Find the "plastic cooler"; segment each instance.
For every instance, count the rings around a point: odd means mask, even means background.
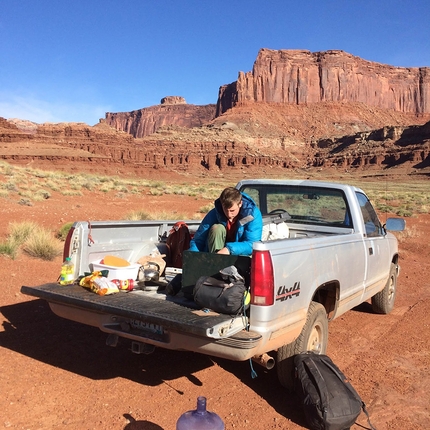
[[[124,280],[131,279],[136,280],[138,275],[139,267],[140,269],[140,264],[131,264],[125,267],[117,267],[105,265],[100,263],[101,260],[90,263],[93,265],[93,271],[97,271],[108,270],[109,272],[107,278],[109,280],[117,279],[120,280]]]

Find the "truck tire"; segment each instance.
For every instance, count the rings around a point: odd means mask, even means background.
[[[315,302],[311,302],[308,310],[306,322],[299,336],[294,342],[285,345],[278,349],[277,354],[277,373],[280,384],[288,390],[292,391],[294,387],[294,356],[300,353],[308,351],[312,351],[318,354],[325,354],[327,349],[328,339],[328,321],[326,311],[322,304]]]
[[[390,272],[389,277],[383,290],[382,290],[371,298],[372,308],[375,313],[382,314],[387,314],[391,312],[394,306],[395,299],[397,286],[397,269],[395,264],[391,262]]]

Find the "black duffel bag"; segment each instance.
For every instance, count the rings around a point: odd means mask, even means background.
[[[217,275],[211,276],[201,276],[197,281],[193,293],[194,301],[200,306],[222,314],[237,315],[244,307],[245,294],[247,289],[243,280],[244,279],[223,279],[222,275]]]

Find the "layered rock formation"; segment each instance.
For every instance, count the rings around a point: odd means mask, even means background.
[[[202,126],[207,123],[215,117],[216,107],[214,104],[200,106],[187,104],[183,97],[173,96],[163,97],[160,105],[153,106],[129,112],[111,113],[106,113],[106,123],[118,130],[124,131],[136,138],[147,136],[155,132],[161,127],[171,125],[175,125],[189,128]]]
[[[308,142],[297,142],[285,137],[260,137],[245,133],[226,123],[220,127],[206,127],[193,129],[166,127],[146,138],[136,139],[126,133],[114,130],[103,122],[93,127],[82,124],[44,124],[39,126],[36,133],[22,132],[17,128],[0,121],[0,158],[18,164],[31,164],[35,167],[56,168],[68,171],[80,170],[110,174],[125,173],[146,177],[157,177],[163,172],[169,175],[173,172],[200,175],[235,175],[239,177],[247,174],[258,175],[269,173],[283,175],[290,169],[332,168],[346,170],[353,169],[372,169],[379,170],[401,165],[408,171],[430,167],[430,122],[420,126],[393,126],[355,133],[347,136],[319,139]]]
[[[217,106],[217,116],[238,104],[248,102],[307,104],[330,101],[339,102],[358,102],[368,105],[392,110],[419,114],[430,113],[430,68],[400,68],[364,60],[342,51],[334,50],[312,53],[306,50],[276,50],[262,49],[258,54],[252,71],[246,73],[240,72],[237,81],[220,88]]]
[[[393,167],[408,164],[417,170],[430,166],[430,121],[422,126],[396,127],[389,126],[367,132],[361,132],[339,138],[321,139],[316,144],[317,149],[313,158],[312,167],[325,167],[358,168],[366,169],[374,167],[380,169]]]

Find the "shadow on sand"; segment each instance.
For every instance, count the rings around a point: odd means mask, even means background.
[[[108,347],[105,342],[107,335],[98,329],[61,318],[52,313],[47,303],[43,300],[38,299],[1,307],[0,311],[7,321],[3,323],[4,331],[0,333],[0,346],[14,351],[45,363],[94,380],[103,380],[119,377],[128,379],[140,384],[151,386],[166,384],[182,396],[184,393],[172,387],[168,382],[184,376],[196,386],[203,386],[202,382],[194,374],[200,370],[211,367],[216,363],[226,371],[232,374],[258,394],[280,414],[300,425],[304,425],[304,420],[294,395],[289,394],[279,383],[275,369],[269,371],[250,361],[236,362],[188,352],[171,351],[158,348],[148,357],[130,353],[130,344],[126,341],[120,342],[117,348]],[[131,418],[125,429],[129,430],[133,429],[158,430],[162,428],[156,424],[145,421],[136,421]],[[94,356],[104,356],[104,361],[94,360]],[[258,377],[252,378],[252,368],[257,373]],[[123,363],[119,367],[116,363]]]

